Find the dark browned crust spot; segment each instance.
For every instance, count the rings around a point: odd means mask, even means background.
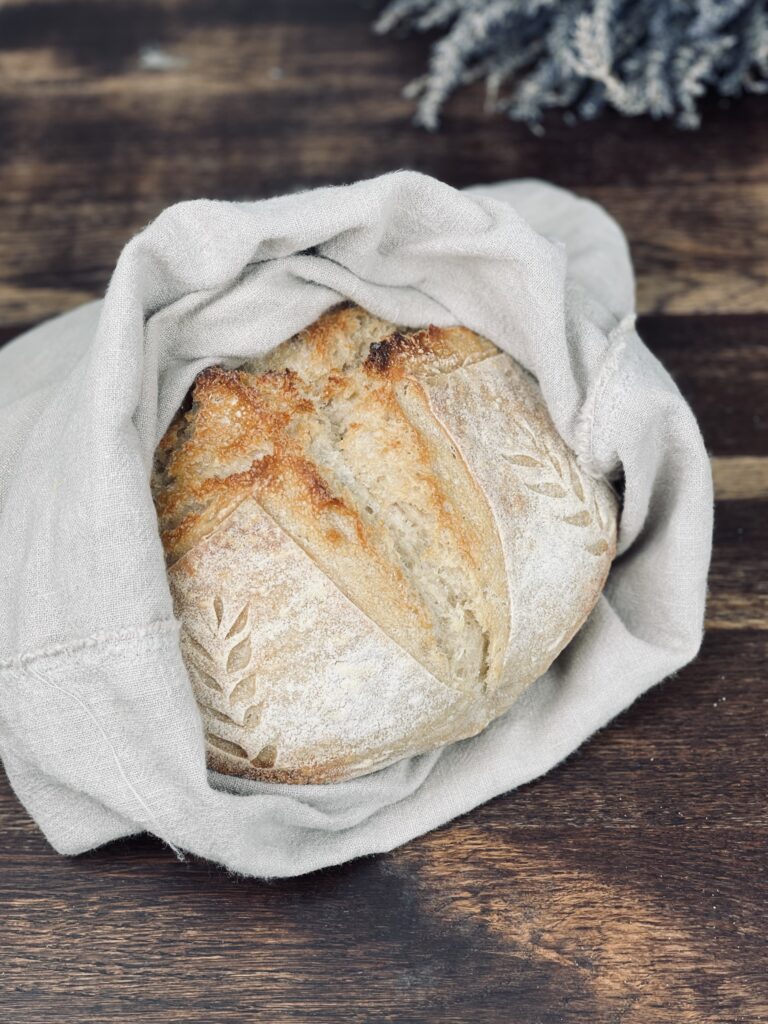
[[[427,332],[420,331],[416,333],[406,335],[397,331],[379,342],[372,343],[363,365],[364,370],[370,373],[390,376],[401,368],[404,357],[417,354],[423,355],[430,351],[425,343]]]

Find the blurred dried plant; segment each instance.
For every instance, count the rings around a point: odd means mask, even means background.
[[[438,128],[440,111],[447,98],[462,84],[485,78],[489,107],[539,130],[542,116],[549,108],[565,109],[569,118],[593,119],[610,107],[625,115],[673,119],[680,127],[695,128],[700,124],[699,100],[710,90],[730,98],[745,92],[764,92],[768,86],[768,10],[765,0],[391,0],[374,25],[379,34],[395,31],[443,32],[433,46],[427,72],[405,88],[407,96],[418,99],[416,122],[429,129]]]

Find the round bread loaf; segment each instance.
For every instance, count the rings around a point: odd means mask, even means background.
[[[303,784],[344,780],[479,732],[547,669],[589,615],[601,592],[615,551],[617,504],[609,484],[586,476],[556,431],[534,378],[489,342],[464,328],[399,329],[352,305],[339,306],[265,357],[234,370],[210,367],[196,379],[189,408],[180,411],[158,447],[152,483],[176,613],[181,621],[181,648],[203,719],[210,768],[247,778]]]

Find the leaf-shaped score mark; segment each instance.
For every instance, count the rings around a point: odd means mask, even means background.
[[[533,454],[501,452],[503,460],[524,470],[520,475],[522,483],[528,490],[548,498],[557,499],[576,498],[582,507],[578,510],[559,517],[567,524],[581,528],[597,527],[601,533],[605,534],[606,526],[599,505],[597,494],[593,492],[588,500],[579,470],[573,459],[562,453],[558,456],[524,419],[517,423],[530,442]],[[606,539],[602,539],[585,545],[585,549],[596,556],[600,556],[610,549]],[[565,464],[567,475],[563,473]]]
[[[248,707],[243,718],[243,727],[246,729],[251,729],[256,727],[260,722],[262,715],[262,705],[253,705]]]
[[[210,732],[206,732],[206,739],[211,746],[230,755],[244,760],[248,760],[248,753],[242,746]]]
[[[238,726],[238,723],[228,715],[221,711],[203,702],[199,702],[201,710],[208,716],[227,725]]]
[[[562,467],[558,458],[554,452],[548,450],[547,453],[551,463],[555,470],[558,476],[562,479],[563,475]]]
[[[193,678],[209,689],[216,692],[222,692],[222,688],[213,676],[193,665],[192,670]]]
[[[573,462],[569,461],[569,473],[571,485],[576,495],[580,502],[584,502],[585,498],[585,495],[580,475],[576,467]]]
[[[259,724],[262,714],[262,709],[261,705],[252,705],[247,708],[243,716],[242,724],[234,718],[227,714],[201,701],[199,706],[205,715],[222,723],[240,729],[250,729],[254,728]]]
[[[605,532],[606,528],[606,524],[600,509],[596,494],[594,494],[592,503],[595,517],[599,525],[601,532]]]
[[[230,702],[233,704],[239,704],[251,699],[255,696],[257,679],[255,674],[251,674],[242,678],[235,686],[230,694]]]
[[[250,665],[252,652],[250,637],[246,636],[232,647],[227,657],[226,668],[227,673],[232,674],[245,670]]]
[[[525,482],[526,487],[530,490],[542,495],[553,498],[563,498],[568,494],[567,490],[558,483],[550,482],[546,482],[533,484]]]
[[[184,630],[183,634],[187,650],[194,656],[193,660],[195,667],[202,670],[203,665],[208,674],[212,674],[215,670],[215,663],[212,655],[209,649],[187,630]]]
[[[258,674],[252,669],[253,651],[251,636],[252,620],[250,602],[233,609],[222,595],[216,595],[209,606],[210,613],[206,618],[203,638],[191,634],[187,628],[183,630],[185,658],[206,729],[206,736],[209,748],[252,763],[258,767],[273,767],[277,755],[276,747],[264,744],[266,737],[259,734],[263,708],[258,698]],[[256,758],[252,757],[254,750],[258,751]]]
[[[277,757],[277,748],[271,744],[263,747],[255,757],[251,759],[251,763],[258,768],[271,768],[275,765]]]
[[[522,454],[518,454],[512,455],[504,454],[506,461],[519,466],[531,468],[544,468],[544,464],[540,461],[530,456]]]
[[[231,639],[245,630],[249,623],[249,617],[250,607],[247,603],[242,609],[229,629],[226,634],[226,639]]]
[[[209,650],[187,631],[184,631],[182,635],[187,654],[187,665],[194,682],[217,692],[221,692],[222,688],[214,676],[215,666],[213,658]]]
[[[592,522],[592,515],[585,509],[573,515],[564,516],[562,517],[563,521],[571,525],[582,527],[588,527]]]
[[[604,554],[609,550],[609,544],[604,540],[600,540],[593,544],[587,545],[587,550],[597,556]]]
[[[227,674],[232,675],[246,670],[251,663],[252,651],[250,636],[250,603],[245,603],[229,626],[225,628],[225,617],[226,609],[222,608],[222,615],[218,630],[218,641],[227,652],[224,667]]]

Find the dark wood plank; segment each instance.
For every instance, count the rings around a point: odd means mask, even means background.
[[[768,457],[742,457],[714,457],[710,460],[713,473],[716,499],[727,500],[768,499]]]
[[[753,455],[768,456],[768,316],[705,316],[647,316],[639,318],[638,329],[645,342],[664,364],[697,414],[708,449],[714,454],[724,456]]]
[[[99,1022],[349,1021],[643,1024],[763,1024],[768,1018],[768,959],[765,952],[767,707],[763,695],[768,646],[766,350],[768,331],[768,130],[763,99],[708,105],[705,127],[698,134],[620,117],[571,129],[553,117],[543,138],[483,114],[481,89],[466,90],[449,105],[442,134],[414,129],[400,87],[424,65],[427,40],[375,40],[368,29],[376,6],[354,0],[129,0],[8,0],[0,6],[0,344],[30,325],[102,293],[122,244],[167,204],[190,197],[253,198],[292,188],[350,180],[407,165],[457,185],[518,176],[542,176],[599,200],[624,224],[636,259],[642,335],[670,370],[699,417],[713,460],[719,496],[708,618],[710,632],[699,660],[634,705],[552,773],[392,853],[298,879],[267,884],[230,876],[192,858],[180,864],[160,843],[144,836],[68,861],[51,852],[0,776],[0,917],[0,1020]],[[177,64],[155,73],[141,63],[146,46],[158,47]]]
[[[400,95],[401,86],[420,71],[427,53],[427,40],[376,39],[370,32],[371,8],[352,0],[317,6],[306,0],[254,4],[249,0],[176,0],[158,4],[123,0],[42,0],[0,6],[0,323],[31,322],[101,294],[121,245],[170,202],[190,197],[253,198],[296,187],[351,180],[408,165],[458,185],[517,176],[541,176],[600,200],[624,224],[638,265],[640,309],[670,312],[766,312],[768,252],[760,242],[768,230],[768,129],[759,97],[726,108],[710,102],[704,130],[683,134],[667,125],[617,118],[572,129],[553,116],[541,140],[522,127],[483,113],[480,88],[461,93],[446,112],[444,133],[428,134],[410,124],[411,104]],[[143,47],[159,45],[179,66],[162,73],[141,66]]]
[[[247,1006],[259,1021],[507,1021],[511,1012],[519,1024],[579,1020],[631,1024],[763,1022],[768,1009],[763,923],[767,890],[764,852],[768,826],[764,805],[766,704],[754,702],[766,664],[766,634],[711,636],[699,661],[644,698],[550,775],[392,853],[298,879],[265,883],[233,878],[193,859],[182,864],[150,838],[118,843],[75,860],[53,856],[14,804],[6,786],[0,787],[0,809],[7,824],[0,835],[6,951],[0,1012],[31,1024],[52,1020],[65,997],[68,1021],[224,1022]]]
[[[709,582],[710,591],[707,609],[707,624],[710,629],[768,629],[768,500],[718,502],[715,512],[714,550]]]

